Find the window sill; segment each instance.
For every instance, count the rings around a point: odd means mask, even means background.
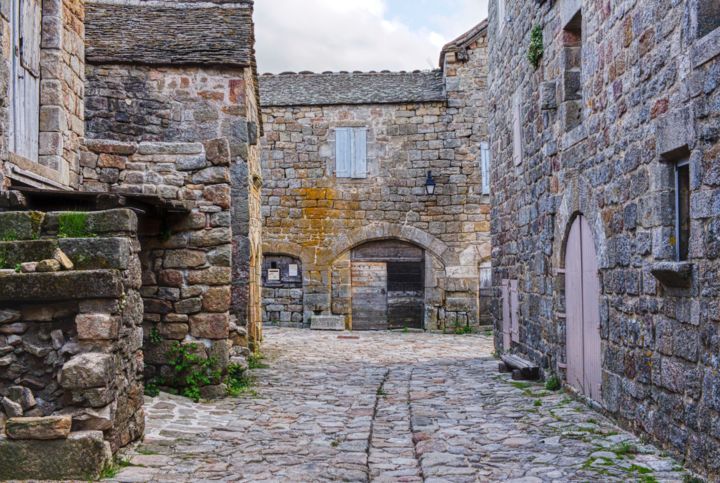
[[[7,176],[12,179],[39,188],[51,187],[65,190],[69,190],[68,183],[63,180],[61,174],[57,171],[13,153],[9,153],[8,171]]]
[[[692,59],[694,68],[698,68],[720,55],[720,28],[718,28],[697,40],[693,48],[693,54]]]
[[[680,288],[690,288],[692,284],[693,264],[689,262],[657,262],[652,265],[651,272],[655,278],[659,280],[665,287]]]

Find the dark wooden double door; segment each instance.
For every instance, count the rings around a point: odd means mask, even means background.
[[[353,252],[351,272],[352,286],[352,322],[353,330],[379,330],[412,328],[423,329],[424,313],[424,253],[420,248],[399,241],[389,240],[366,244]]]

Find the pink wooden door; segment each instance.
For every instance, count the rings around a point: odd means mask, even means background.
[[[503,344],[503,349],[507,351],[511,348],[511,330],[510,307],[509,280],[504,279],[501,283],[502,297],[502,322]]]
[[[597,258],[591,229],[585,217],[578,216],[572,226],[568,238],[565,258],[566,296],[567,373],[568,383],[593,400],[600,401],[601,371],[601,343],[599,321],[599,301],[600,289]]]

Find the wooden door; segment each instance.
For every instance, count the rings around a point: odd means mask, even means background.
[[[352,286],[352,330],[384,330],[388,328],[387,281],[387,267],[385,262],[362,262],[354,261],[351,268]]]
[[[511,346],[511,338],[512,332],[510,310],[510,281],[504,278],[501,283],[502,299],[502,322],[503,344],[503,349],[506,351],[510,350]]]
[[[598,275],[598,262],[590,226],[584,216],[578,216],[572,226],[568,237],[565,258],[566,321],[567,353],[567,371],[568,383],[593,400],[600,401],[601,373],[601,348],[599,306],[600,287]]]
[[[11,27],[12,43],[10,95],[11,120],[10,127],[10,151],[27,159],[34,161],[38,161],[39,139],[39,110],[40,64],[41,15],[41,0],[10,0],[12,4]]]
[[[393,329],[412,328],[423,329],[424,313],[424,262],[387,262],[387,284],[388,328]]]

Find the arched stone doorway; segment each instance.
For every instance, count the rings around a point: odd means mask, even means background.
[[[569,384],[586,396],[595,401],[600,401],[602,377],[600,319],[600,285],[598,273],[599,268],[597,254],[590,225],[584,215],[578,215],[573,222],[566,241],[565,261],[566,331],[567,367],[567,379]]]
[[[425,251],[416,245],[395,239],[368,242],[354,248],[351,253],[351,313],[353,330],[378,330],[411,328],[420,329],[424,328],[425,301]]]

